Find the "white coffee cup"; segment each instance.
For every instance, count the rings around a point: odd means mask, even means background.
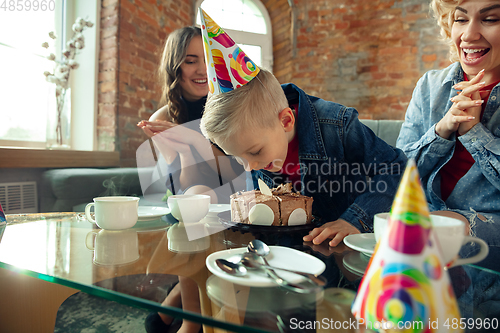
[[[87,248],[94,251],[94,255],[93,262],[102,265],[119,265],[133,262],[139,259],[139,248],[137,231],[130,229],[125,230],[93,230],[86,235],[86,244]]]
[[[198,222],[202,219],[208,214],[210,203],[211,197],[208,195],[197,194],[195,195],[186,195],[175,195],[169,196],[167,202],[171,212],[172,216],[181,222],[192,223]]]
[[[93,198],[94,202],[86,205],[85,212],[87,220],[98,225],[101,229],[116,230],[128,229],[134,226],[138,219],[138,206],[139,198],[137,197],[123,196],[110,196],[106,197],[99,197]],[[94,205],[95,219],[92,218],[90,211]]]
[[[488,255],[489,249],[487,243],[483,240],[479,238],[465,235],[465,225],[463,221],[454,218],[443,216],[431,215],[431,222],[440,246],[446,266],[451,267],[474,263],[481,261]],[[387,230],[389,213],[379,213],[374,216],[374,230],[375,238],[377,242]],[[480,245],[480,251],[475,256],[467,258],[456,258],[462,246],[470,242],[474,242]]]

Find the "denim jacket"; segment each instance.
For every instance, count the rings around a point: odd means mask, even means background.
[[[476,125],[464,135],[458,137],[461,142],[474,158],[475,162],[466,175],[460,179],[446,202],[441,199],[441,178],[438,171],[451,159],[455,148],[456,137],[454,133],[448,140],[442,138],[435,133],[435,125],[441,120],[452,105],[450,98],[457,95],[457,91],[451,87],[455,84],[463,81],[464,73],[459,63],[454,63],[445,69],[429,71],[419,80],[413,93],[397,143],[397,147],[401,148],[409,158],[415,158],[431,211],[436,210],[453,209],[498,214],[500,209],[500,112],[496,112],[500,106],[500,84],[494,87],[487,102],[481,122]]]
[[[306,95],[304,91],[292,84],[281,85],[291,105],[298,102],[297,132],[299,144],[299,158],[302,187],[301,193],[313,197],[313,214],[321,218],[321,223],[331,222],[341,218],[347,221],[363,232],[373,232],[373,214],[390,210],[406,160],[405,154],[401,150],[392,147],[379,138],[367,127],[358,120],[358,114],[356,110],[333,102],[329,102],[316,97]],[[280,183],[276,181],[280,176],[264,170],[252,171],[251,188],[258,188],[257,179],[262,178],[269,186],[274,187]]]

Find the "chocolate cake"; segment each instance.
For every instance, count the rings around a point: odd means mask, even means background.
[[[312,220],[312,208],[313,198],[302,195],[292,191],[292,187],[291,183],[287,183],[271,190],[272,196],[266,195],[257,190],[236,193],[231,196],[231,218],[233,222],[249,224],[280,226],[287,226],[309,224]]]

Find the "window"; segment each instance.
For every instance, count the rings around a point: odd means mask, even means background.
[[[10,145],[44,147],[45,135],[45,121],[47,112],[50,84],[46,82],[43,72],[50,69],[52,63],[45,58],[46,50],[41,47],[42,43],[49,40],[48,31],[55,31],[59,35],[60,27],[56,23],[56,13],[61,9],[41,11],[19,11],[0,9],[0,63],[2,74],[0,78],[0,91],[2,91],[2,97],[0,101],[0,139],[4,145]],[[55,53],[55,49],[49,51]]]
[[[205,0],[203,1],[197,0],[197,7],[201,6],[213,20],[225,30],[231,37],[256,64],[261,67],[272,70],[273,61],[272,48],[272,35],[271,22],[265,6],[258,0]],[[197,11],[196,23],[200,25],[199,13]]]
[[[54,85],[45,81],[44,71],[53,71],[54,63],[45,58],[52,52],[60,59],[62,43],[66,41],[76,17],[82,17],[95,23],[98,16],[98,0],[40,0],[36,2],[15,2],[24,6],[10,9],[8,0],[6,8],[0,8],[0,69],[2,73],[0,77],[0,90],[2,94],[0,101],[0,146],[45,148],[46,132],[46,121],[50,105],[55,106]],[[96,85],[88,84],[96,81],[96,42],[99,30],[97,23],[94,27],[85,31],[85,47],[76,59],[80,64],[80,69],[71,72],[72,108],[71,118],[72,128],[72,149],[93,150],[94,117],[88,116],[94,113],[97,95],[92,93]],[[78,97],[82,89],[75,88],[86,82],[85,98]],[[50,38],[48,33],[53,30],[58,38],[54,41]],[[47,50],[42,47],[43,42],[48,42],[51,48]],[[83,112],[86,118],[83,123],[78,118]],[[75,127],[76,121],[84,130]],[[41,2],[47,5],[42,11]],[[28,11],[28,4],[32,5]],[[36,10],[35,3],[39,5]]]

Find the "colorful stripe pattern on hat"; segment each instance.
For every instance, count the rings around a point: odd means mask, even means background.
[[[456,331],[442,324],[460,319],[460,314],[447,272],[443,269],[444,265],[436,234],[433,230],[427,205],[417,169],[414,161],[410,160],[401,181],[390,213],[388,230],[379,240],[362,280],[351,309],[353,314],[359,321],[363,320],[370,329],[413,333],[428,332],[463,332],[458,325]]]
[[[209,83],[209,90],[211,94],[215,94],[224,93],[233,90],[242,86],[249,82],[259,73],[260,69],[243,51],[219,25],[204,11],[200,8],[201,25],[204,43],[207,71]]]

